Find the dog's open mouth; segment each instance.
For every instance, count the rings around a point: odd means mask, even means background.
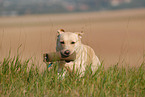
[[[64,58],[70,57],[68,56],[70,55],[65,55],[61,53],[61,57]]]
[[[76,58],[76,52],[71,53],[73,54],[66,55],[61,52],[60,51],[61,59],[64,59],[62,60],[68,63],[75,60]]]
[[[61,53],[61,57],[64,58],[70,57],[69,56],[68,54],[68,56]],[[65,60],[65,62],[69,63],[71,61],[69,60]]]

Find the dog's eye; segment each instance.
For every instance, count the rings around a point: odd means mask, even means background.
[[[64,44],[64,41],[59,42],[62,44]]]
[[[71,42],[71,44],[75,44],[75,42]]]

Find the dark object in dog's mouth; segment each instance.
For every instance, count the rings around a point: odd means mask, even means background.
[[[70,57],[61,53],[61,57],[64,58]],[[71,60],[65,60],[65,62],[69,63]]]
[[[70,57],[61,53],[61,57],[64,58]]]
[[[60,61],[64,61],[68,63],[75,60],[76,58],[76,52],[74,52],[70,55],[65,55],[60,52],[50,52],[52,53],[47,53],[43,54],[43,61],[46,62],[51,62]]]

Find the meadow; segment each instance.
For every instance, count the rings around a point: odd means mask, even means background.
[[[15,96],[16,97],[83,97],[114,97],[118,96],[125,97],[144,97],[145,93],[145,64],[143,64],[139,67],[138,68],[132,67],[118,67],[118,64],[115,65],[106,69],[102,66],[101,65],[93,76],[90,68],[87,68],[83,77],[80,77],[78,73],[74,74],[72,71],[72,74],[67,74],[64,78],[60,77],[58,77],[57,70],[57,65],[54,64],[53,69],[48,70],[47,68],[44,72],[40,72],[38,67],[34,67],[34,64],[32,64],[31,68],[28,69],[28,64],[30,60],[26,60],[25,62],[21,62],[21,61],[18,56],[14,58],[5,58],[1,64],[0,69],[0,96],[3,97],[7,96],[11,97]]]
[[[112,96],[128,96],[143,97],[145,94],[145,42],[145,16],[144,9],[133,9],[131,10],[125,10],[109,11],[97,12],[79,13],[61,14],[31,15],[11,17],[0,17],[0,96],[46,96],[44,97],[51,96],[58,96],[62,97],[67,96],[93,96],[97,97]],[[79,77],[79,74],[66,76],[64,79],[58,78],[56,70],[58,65],[55,65],[53,69],[49,70],[47,68],[47,64],[44,63],[42,57],[43,53],[55,51],[56,41],[56,31],[63,28],[67,31],[77,32],[80,31],[84,31],[84,35],[82,39],[82,42],[92,47],[101,61],[103,65],[96,71],[95,75],[91,76],[91,70],[87,69],[84,77]]]

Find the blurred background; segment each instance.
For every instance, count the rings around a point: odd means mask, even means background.
[[[23,60],[31,58],[36,65],[40,65],[41,68],[46,68],[46,66],[43,62],[42,55],[47,52],[54,52],[56,45],[56,32],[58,29],[62,29],[73,32],[77,31],[84,31],[84,35],[82,40],[84,44],[91,46],[94,50],[96,54],[100,59],[103,64],[106,68],[113,65],[119,64],[120,66],[124,65],[124,66],[128,65],[133,66],[140,66],[145,60],[145,0],[0,0],[0,63],[2,60],[10,55],[12,57],[19,55],[21,58]]]
[[[34,14],[38,14],[55,13],[60,13],[81,12],[96,11],[113,10],[121,9],[136,8],[141,8],[145,7],[145,0],[0,0],[0,15],[3,16],[13,16],[17,15]]]

